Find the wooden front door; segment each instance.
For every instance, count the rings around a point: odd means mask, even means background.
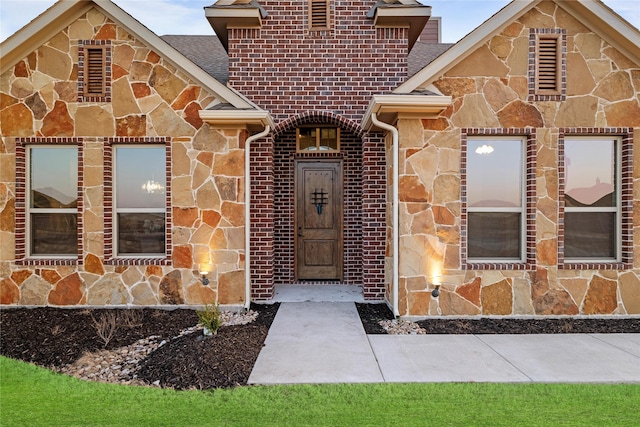
[[[340,160],[330,160],[326,161],[314,160],[296,160],[296,167],[296,278],[303,280],[342,280],[343,268],[342,215],[343,211],[342,172],[342,164]]]

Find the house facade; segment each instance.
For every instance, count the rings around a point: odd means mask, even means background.
[[[110,1],[59,2],[2,44],[0,126],[2,134],[0,184],[0,303],[9,306],[167,306],[217,303],[234,307],[271,299],[277,284],[357,284],[368,301],[386,301],[398,316],[640,315],[640,272],[636,177],[640,175],[635,148],[640,128],[640,32],[599,1],[513,1],[452,47],[423,41],[432,8],[413,1],[219,0],[203,12],[218,37],[158,37]]]

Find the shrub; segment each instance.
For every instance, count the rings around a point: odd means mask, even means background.
[[[203,326],[205,335],[216,334],[222,323],[220,310],[218,304],[207,304],[204,310],[200,310],[196,311],[199,320],[199,324]]]

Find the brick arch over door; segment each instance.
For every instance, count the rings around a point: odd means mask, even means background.
[[[363,136],[364,132],[358,123],[329,111],[307,111],[289,118],[279,123],[274,130],[274,138],[277,138],[282,133],[293,130],[302,125],[311,124],[325,124],[338,126],[344,131],[350,132],[359,137]]]
[[[387,230],[386,217],[386,169],[384,136],[379,133],[365,133],[357,123],[329,112],[308,112],[290,118],[278,124],[271,135],[251,145],[251,243],[252,299],[258,301],[272,299],[275,283],[291,283],[294,275],[293,256],[293,225],[294,161],[296,157],[314,156],[342,158],[344,170],[345,221],[344,226],[344,282],[363,286],[364,297],[368,300],[383,300],[385,295],[385,254]],[[341,153],[295,154],[295,131],[296,127],[311,123],[340,125],[343,140]]]
[[[344,253],[344,283],[362,285],[365,298],[378,301],[384,297],[385,283],[384,265],[386,236],[386,191],[384,138],[381,134],[363,132],[357,123],[329,112],[309,112],[294,116],[278,124],[270,136],[252,145],[252,254],[252,296],[254,300],[268,299],[272,296],[274,284],[292,283],[294,279],[294,170],[296,158],[334,158],[343,160],[344,192],[344,221],[343,225]],[[296,153],[296,127],[310,124],[334,125],[341,127],[341,153]]]

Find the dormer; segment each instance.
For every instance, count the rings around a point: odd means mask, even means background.
[[[418,39],[431,15],[431,7],[422,4],[415,0],[378,0],[371,10],[367,13],[367,17],[374,20],[374,24],[376,28],[408,28],[408,46],[410,51],[417,39]]]
[[[227,52],[228,50],[228,29],[241,29],[262,28],[262,20],[267,16],[267,13],[257,0],[218,0],[212,5],[204,8],[206,17]]]

